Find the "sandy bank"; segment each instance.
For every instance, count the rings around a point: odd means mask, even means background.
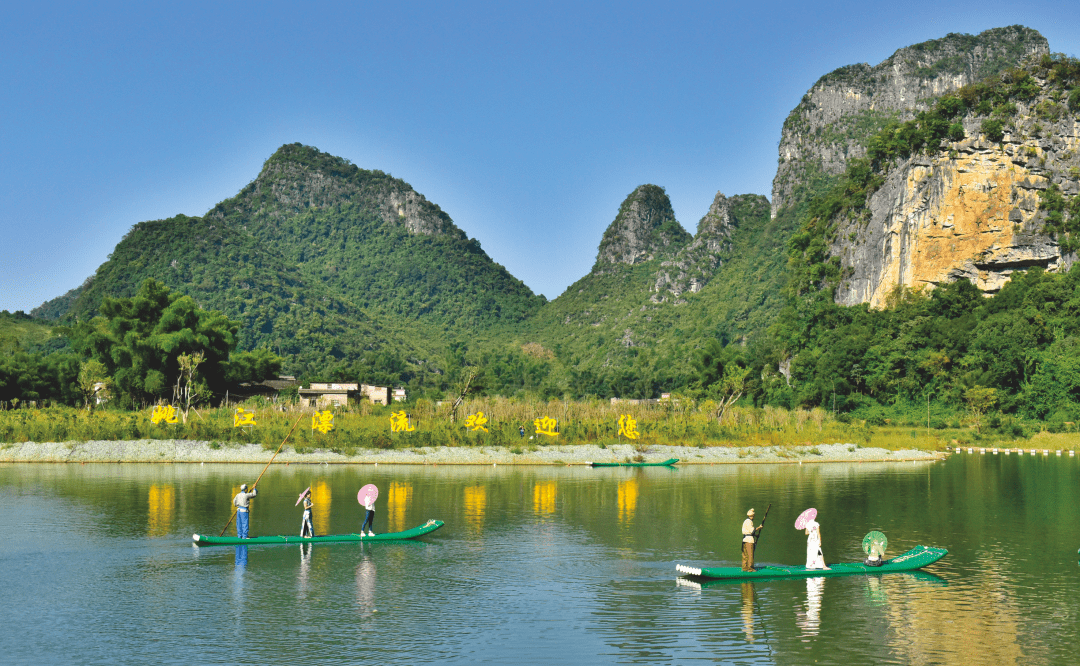
[[[274,462],[350,464],[460,464],[547,465],[584,464],[588,462],[627,462],[637,454],[631,445],[612,446],[602,449],[594,445],[556,445],[521,449],[519,454],[506,447],[430,447],[394,450],[364,449],[352,456],[326,451],[298,453],[287,445]],[[179,440],[136,440],[132,441],[107,441],[0,444],[0,462],[61,462],[266,463],[273,453],[256,444],[228,444],[211,446],[210,442]],[[658,462],[677,457],[681,464],[836,462],[931,460],[944,458],[944,453],[915,450],[892,451],[838,443],[798,447],[726,447],[652,446],[645,455],[646,462]]]

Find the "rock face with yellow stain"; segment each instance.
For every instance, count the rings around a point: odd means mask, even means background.
[[[772,190],[772,213],[774,217],[782,207],[795,201],[800,186],[810,186],[823,177],[836,176],[844,172],[848,160],[865,155],[865,141],[892,119],[910,120],[916,112],[932,107],[935,99],[946,93],[1018,65],[1024,58],[1049,52],[1047,40],[1036,31],[1022,26],[990,29],[976,36],[955,34],[900,49],[887,59],[873,67],[864,63],[840,68],[820,78],[785,120],[779,146],[779,163]]]
[[[1020,106],[1012,122],[1012,130],[1000,144],[987,141],[978,131],[982,118],[970,117],[964,121],[968,138],[933,156],[916,156],[892,168],[884,184],[868,199],[868,215],[841,223],[830,253],[840,257],[843,277],[836,294],[838,304],[868,303],[873,307],[882,307],[896,287],[929,288],[964,277],[989,296],[999,291],[1015,271],[1028,269],[1067,270],[1076,259],[1075,253],[1063,256],[1057,241],[1043,230],[1045,214],[1039,210],[1040,192],[1055,182],[1065,195],[1080,192],[1077,177],[1080,172],[1080,123],[1074,114],[1064,113],[1056,119],[1038,116],[1037,108],[1049,98],[1044,96]]]

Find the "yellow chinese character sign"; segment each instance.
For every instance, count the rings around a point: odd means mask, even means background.
[[[330,409],[322,412],[315,412],[312,416],[312,431],[318,431],[324,434],[326,434],[335,427],[333,422],[334,416]]]
[[[640,436],[636,428],[636,421],[631,415],[621,415],[618,420],[619,426],[618,435],[627,437],[629,439],[636,439]]]
[[[234,427],[252,427],[257,424],[254,419],[254,411],[245,411],[242,407],[238,407],[235,412],[234,417]]]
[[[178,417],[175,407],[168,405],[159,405],[154,407],[151,417],[151,423],[156,424],[163,422],[171,424],[174,424],[178,422]]]
[[[391,413],[390,419],[392,432],[409,432],[415,430],[415,426],[411,426],[408,414],[403,410]]]
[[[465,422],[465,427],[475,432],[480,431],[489,432],[485,425],[488,421],[483,412],[481,411],[468,417]]]
[[[545,416],[534,420],[534,425],[536,429],[535,433],[554,437],[558,435],[558,424],[557,420]]]

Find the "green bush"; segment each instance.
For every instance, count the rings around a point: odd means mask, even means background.
[[[1000,143],[1004,138],[1003,123],[1000,119],[992,118],[983,121],[981,125],[980,130],[986,137],[989,140],[996,143]]]

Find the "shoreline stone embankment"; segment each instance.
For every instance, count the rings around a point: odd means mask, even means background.
[[[552,445],[524,447],[481,446],[475,447],[423,447],[391,450],[360,449],[352,456],[330,451],[297,452],[287,445],[274,461],[283,463],[352,464],[571,465],[593,462],[630,462],[638,453],[634,446]],[[274,453],[258,444],[220,444],[203,441],[173,440],[134,440],[49,443],[30,442],[0,445],[0,463],[118,463],[266,463]],[[860,462],[939,460],[947,455],[942,452],[909,449],[895,451],[846,443],[790,447],[773,446],[709,447],[654,445],[643,454],[646,462],[659,462],[677,457],[681,464],[787,463]]]

